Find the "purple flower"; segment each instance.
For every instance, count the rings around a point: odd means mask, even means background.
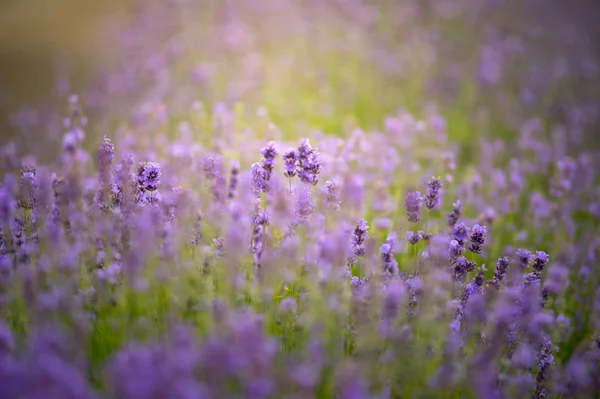
[[[548,264],[549,260],[549,256],[545,252],[541,251],[537,251],[533,257],[533,261],[532,268],[537,272],[541,272]]]
[[[531,252],[525,249],[520,248],[516,252],[516,256],[519,267],[522,270],[528,267],[531,259]]]
[[[310,190],[304,186],[304,189],[300,190],[299,194],[296,198],[295,211],[296,221],[299,223],[306,223],[314,211],[315,207]]]
[[[483,244],[485,243],[485,241],[487,230],[485,226],[481,226],[477,224],[473,226],[470,238],[469,251],[479,254],[481,253]]]
[[[424,198],[424,201],[427,208],[431,210],[438,208],[440,204],[440,189],[442,188],[442,184],[439,177],[437,178],[432,178],[428,183],[428,190],[427,194]]]
[[[252,251],[254,258],[254,263],[256,267],[260,268],[263,250],[263,237],[266,227],[268,223],[268,216],[264,213],[257,213],[254,218],[253,230],[252,245]]]
[[[35,199],[36,199],[35,195],[37,186],[36,179],[36,169],[32,167],[27,167],[22,169],[22,173],[20,181],[18,187],[18,192],[17,203],[19,207],[26,209],[32,209],[36,203]]]
[[[409,243],[414,245],[417,244],[420,238],[421,238],[419,233],[415,234],[415,233],[411,231],[408,231],[406,234],[406,239]]]
[[[500,258],[499,257],[496,263],[493,280],[491,282],[496,288],[500,288],[500,283],[504,278],[506,274],[506,272],[509,266],[509,260],[507,256]]]
[[[298,160],[297,150],[291,149],[286,152],[282,156],[284,163],[284,176],[291,178],[295,176],[297,172],[296,168],[297,168],[296,164]]]
[[[266,181],[270,180],[270,176],[272,172],[275,163],[275,159],[278,154],[278,152],[275,146],[274,142],[269,142],[267,146],[261,149],[260,152],[263,156],[261,160],[262,167],[263,167],[266,173]]]
[[[265,169],[258,163],[254,163],[252,166],[252,185],[253,191],[257,197],[263,192],[269,192],[269,185],[267,179],[267,175]]]
[[[340,203],[338,190],[339,191],[336,183],[332,181],[328,180],[325,185],[326,191],[327,196],[325,202],[327,207],[331,207],[334,209],[340,209]]]
[[[104,135],[103,141],[99,148],[97,152],[97,156],[98,166],[101,173],[105,173],[111,165],[114,158],[114,145],[108,137]]]
[[[224,174],[224,169],[221,158],[218,156],[211,155],[202,160],[201,167],[206,175],[206,177],[210,184],[209,185],[211,193],[217,203],[221,203],[225,202],[226,192],[227,190],[226,185],[227,183]]]
[[[475,270],[476,264],[473,262],[467,259],[463,256],[459,256],[452,261],[451,266],[453,277],[455,281],[462,281],[466,275],[467,272],[471,272]]]
[[[367,223],[364,219],[360,219],[357,223],[353,233],[351,243],[352,241],[352,248],[354,256],[360,256],[364,255],[365,251],[365,242],[368,238],[368,232],[367,234],[368,227]]]
[[[160,165],[156,162],[141,162],[138,164],[137,177],[138,187],[143,191],[153,191],[157,190],[160,183],[160,178],[162,173]]]
[[[422,201],[420,192],[409,192],[405,198],[405,207],[407,215],[409,222],[416,223],[420,220],[420,210],[422,206]]]
[[[395,232],[390,232],[387,237],[385,241],[382,245],[380,249],[380,253],[383,263],[383,269],[385,274],[392,275],[396,275],[398,272],[397,267],[397,263],[394,257],[394,247],[397,242],[397,236]]]
[[[461,216],[462,212],[462,205],[461,203],[458,199],[453,205],[453,210],[447,214],[447,216],[448,226],[452,227],[456,225],[457,222]]]
[[[314,185],[316,185],[318,181],[318,176],[322,169],[319,159],[319,153],[317,149],[313,149],[307,139],[302,139],[297,150],[297,172],[299,177],[302,182]]]
[[[466,241],[469,237],[469,231],[468,227],[464,224],[460,223],[455,225],[452,229],[452,233],[453,237],[461,246],[465,244]]]
[[[237,161],[232,161],[230,171],[230,177],[228,194],[228,198],[232,199],[236,196],[237,192],[238,179],[239,171],[239,162]]]
[[[449,250],[450,256],[451,258],[455,258],[461,255],[462,253],[462,247],[458,242],[458,241],[454,239],[450,241],[449,246]]]

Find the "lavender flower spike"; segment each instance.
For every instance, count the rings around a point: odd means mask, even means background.
[[[143,186],[144,190],[151,191],[156,191],[160,182],[161,173],[162,175],[160,164],[156,162],[147,162],[145,165],[143,174],[142,178]]]
[[[358,222],[354,230],[352,238],[352,244],[353,254],[356,256],[360,256],[364,255],[365,251],[365,242],[368,238],[368,232],[367,234],[368,227],[367,223],[364,219],[358,220]]]
[[[298,155],[295,149],[291,149],[286,152],[282,156],[284,163],[284,176],[291,178],[295,176],[297,172],[296,168],[296,164],[298,160]]]
[[[334,209],[339,209],[341,205],[338,194],[338,187],[336,183],[332,181],[328,180],[325,185],[327,194],[326,201],[326,206],[331,207]]]
[[[394,247],[397,241],[397,237],[396,233],[392,231],[388,235],[385,241],[382,245],[380,249],[380,253],[383,263],[384,273],[390,275],[396,275],[398,272],[398,266],[393,254],[394,254]]]
[[[409,222],[416,223],[420,220],[420,210],[422,206],[422,200],[420,192],[409,192],[405,198],[405,208],[407,213],[407,217]]]
[[[272,172],[275,163],[275,159],[278,154],[278,152],[274,145],[274,142],[269,142],[267,146],[261,149],[260,152],[263,156],[261,160],[262,167],[263,167],[266,173],[266,181],[270,180],[270,176]]]
[[[528,267],[531,259],[531,253],[529,250],[523,249],[521,248],[516,251],[516,257],[519,267],[521,271]]]
[[[549,261],[549,257],[548,254],[542,251],[536,251],[535,255],[533,257],[533,262],[532,267],[535,271],[539,273],[540,272],[547,266]]]
[[[97,152],[97,158],[99,169],[103,173],[107,171],[114,158],[114,145],[108,137],[104,135],[103,141]]]
[[[439,177],[435,178],[434,176],[428,183],[428,190],[427,194],[424,198],[424,201],[427,208],[431,210],[438,208],[440,204],[440,189],[442,188],[442,184]]]
[[[455,224],[452,230],[452,234],[453,238],[457,241],[460,246],[464,245],[469,236],[469,230],[466,225],[462,224],[464,223]]]
[[[473,226],[470,238],[469,250],[474,253],[480,254],[482,250],[483,245],[485,241],[487,230],[485,226],[481,226],[477,224]]]
[[[252,187],[254,192],[257,197],[263,192],[268,192],[269,188],[266,172],[264,168],[258,163],[254,163],[252,166]]]
[[[453,203],[453,211],[449,212],[447,216],[448,226],[452,227],[456,225],[462,214],[462,205],[461,203],[458,199],[457,201]]]
[[[418,233],[416,234],[412,231],[408,231],[406,234],[406,239],[409,243],[413,245],[417,244],[420,238],[421,238],[419,234]]]
[[[322,169],[319,159],[319,153],[317,149],[313,149],[307,139],[302,139],[297,150],[297,172],[299,177],[302,182],[316,185],[318,181],[318,176]]]

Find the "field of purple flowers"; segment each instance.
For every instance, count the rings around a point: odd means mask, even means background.
[[[600,175],[600,152],[595,139],[600,125],[600,67],[597,45],[583,27],[543,1],[528,0],[521,3],[467,0],[409,2],[345,0],[319,1],[235,0],[202,3],[197,1],[138,2],[139,11],[120,42],[121,61],[107,69],[89,86],[63,99],[58,112],[28,110],[10,118],[21,133],[19,144],[2,142],[0,157],[0,398],[88,399],[305,398],[600,398]]]

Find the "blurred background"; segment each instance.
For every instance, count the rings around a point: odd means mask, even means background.
[[[243,103],[247,111],[265,105],[271,118],[286,135],[294,136],[311,129],[340,134],[357,125],[367,128],[382,128],[384,117],[403,107],[419,116],[434,105],[447,118],[449,137],[462,143],[468,156],[470,136],[492,130],[498,135],[509,135],[517,129],[510,125],[511,115],[525,111],[545,118],[550,123],[566,123],[570,108],[596,109],[598,96],[598,56],[600,49],[600,2],[579,0],[569,2],[527,0],[518,3],[488,0],[409,1],[371,0],[294,1],[290,0],[156,1],[122,0],[0,0],[0,145],[15,139],[21,151],[45,154],[56,152],[68,95],[77,92],[90,119],[88,135],[93,142],[122,125],[135,129],[137,122],[162,108],[171,127],[187,117],[195,100],[210,110],[222,103],[231,108]],[[591,143],[596,141],[592,133],[586,135]]]

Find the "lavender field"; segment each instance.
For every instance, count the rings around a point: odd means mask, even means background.
[[[391,0],[131,0],[131,17],[118,27],[107,22],[106,56],[83,83],[69,84],[68,73],[59,76],[42,105],[31,105],[6,115],[8,126],[0,140],[0,399],[409,398],[600,398],[600,83],[600,31],[593,22],[596,8],[586,2],[462,0],[395,1]]]

